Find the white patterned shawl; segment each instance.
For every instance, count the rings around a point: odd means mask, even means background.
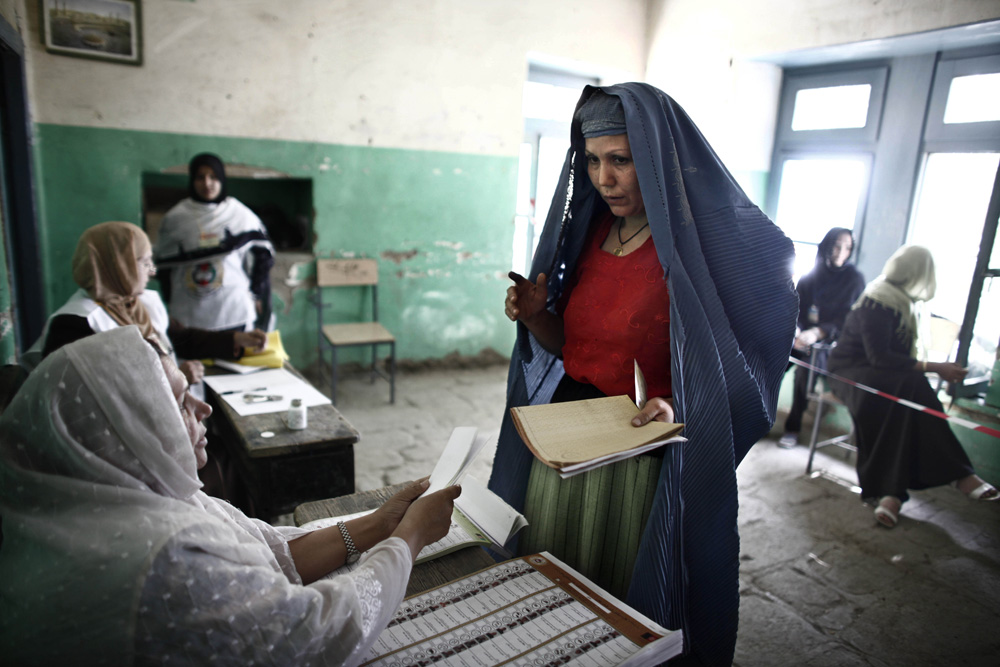
[[[0,420],[0,500],[4,537],[0,557],[0,653],[9,664],[89,664],[205,663],[355,665],[387,623],[403,597],[411,566],[410,549],[398,537],[387,540],[369,552],[362,566],[349,575],[302,586],[286,542],[306,532],[296,528],[276,529],[200,492],[194,453],[158,358],[133,325],[82,339],[50,355],[30,376]]]

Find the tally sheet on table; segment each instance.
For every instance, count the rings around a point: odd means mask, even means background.
[[[217,375],[205,376],[204,381],[241,416],[287,411],[290,407],[292,398],[301,398],[303,406],[308,407],[332,403],[329,399],[307,382],[284,369],[271,369],[245,375]],[[281,397],[274,400],[248,403],[244,399],[246,395],[258,396]]]
[[[588,579],[546,552],[505,562],[405,600],[386,629],[363,658],[363,665],[389,666],[435,664],[455,666],[511,665],[517,667],[539,665],[624,665],[640,667],[659,665],[682,651],[683,632],[667,630],[605,592]]]

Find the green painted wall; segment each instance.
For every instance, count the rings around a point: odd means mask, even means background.
[[[377,257],[380,265],[379,319],[397,335],[399,359],[435,359],[453,352],[470,356],[488,347],[508,355],[515,331],[503,315],[502,306],[511,259],[517,158],[281,141],[89,128],[37,123],[35,131],[40,227],[46,299],[53,311],[76,289],[70,278],[70,262],[79,234],[89,226],[109,220],[141,221],[141,175],[184,163],[202,150],[219,154],[227,163],[271,168],[295,177],[313,179],[315,252],[324,256]],[[296,366],[315,362],[316,318],[311,301],[313,269],[307,265],[284,275],[273,274],[278,327]],[[356,294],[343,301],[329,321],[360,314],[362,299]]]

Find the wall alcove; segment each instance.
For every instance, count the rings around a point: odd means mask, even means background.
[[[277,252],[312,253],[315,236],[313,229],[314,214],[313,203],[313,184],[311,179],[291,177],[275,170],[247,165],[226,164],[227,194],[240,200],[262,219]],[[167,211],[178,202],[188,196],[188,166],[184,164],[168,167],[158,172],[144,172],[141,177],[143,227],[155,244],[160,222]]]

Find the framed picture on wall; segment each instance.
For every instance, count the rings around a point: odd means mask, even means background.
[[[125,64],[142,65],[140,0],[39,0],[41,11],[41,36],[47,51],[58,54],[97,59]]]

